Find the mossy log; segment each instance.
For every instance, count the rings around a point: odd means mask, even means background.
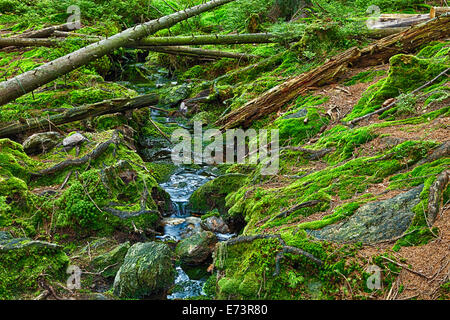
[[[241,34],[219,35],[203,35],[171,37],[149,37],[135,43],[127,45],[127,47],[148,49],[152,47],[182,46],[191,45],[219,45],[242,44],[268,43],[283,42],[291,42],[299,40],[299,37],[292,36],[288,35],[284,36],[268,33],[260,33],[256,34]],[[45,37],[39,38],[12,37],[4,38],[0,38],[0,47],[12,46],[21,47],[28,47],[43,46],[48,47],[59,46],[66,41],[66,37],[79,37],[86,41],[92,43],[104,39],[96,36],[60,31],[55,31],[52,35],[59,38],[49,38]]]
[[[234,110],[216,122],[216,125],[221,126],[222,130],[239,126],[247,128],[256,120],[264,116],[278,111],[284,105],[293,99],[306,92],[311,87],[321,86],[333,82],[350,67],[365,67],[377,65],[387,62],[389,58],[396,54],[403,53],[409,53],[423,45],[432,41],[447,37],[450,32],[450,16],[441,16],[443,17],[433,19],[423,25],[413,27],[401,33],[381,39],[362,49],[356,48],[352,48],[334,57],[320,66],[310,71],[293,78],[271,89],[257,98],[250,101],[239,108]]]
[[[159,30],[170,27],[179,22],[233,1],[235,0],[213,0],[206,3],[153,20],[130,28],[109,38],[87,46],[22,74],[8,80],[0,83],[0,105],[3,105],[23,95],[28,93],[53,80],[105,55],[118,48],[123,47],[139,40]]]
[[[151,51],[165,53],[175,55],[182,55],[194,57],[207,58],[213,59],[222,58],[227,58],[243,60],[247,60],[260,58],[259,56],[246,54],[242,53],[229,52],[213,50],[208,50],[197,48],[188,47],[182,46],[139,46],[136,48],[149,50]]]
[[[50,126],[54,126],[81,120],[91,117],[101,116],[107,114],[112,114],[129,110],[146,107],[157,104],[159,101],[159,96],[155,94],[149,94],[136,97],[137,98],[122,98],[107,100],[93,104],[68,109],[58,114],[37,119],[27,119],[25,124],[19,121],[16,121],[0,128],[0,138],[10,137],[19,134],[31,133],[39,130],[46,129]]]
[[[370,29],[377,29],[392,28],[407,27],[424,22],[431,19],[430,14],[406,15],[387,14],[389,15],[382,15],[375,21],[369,25]]]
[[[60,25],[52,26],[38,30],[31,31],[25,32],[14,37],[21,38],[43,38],[50,37],[56,31],[69,31],[73,29],[73,23],[68,23]]]

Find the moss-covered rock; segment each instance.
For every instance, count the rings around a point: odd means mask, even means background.
[[[328,226],[320,230],[312,231],[310,234],[322,240],[327,240],[347,242],[356,242],[371,243],[395,238],[403,234],[409,227],[415,215],[413,209],[420,201],[419,196],[424,186],[419,186],[405,193],[403,193],[390,199],[367,204],[359,208],[350,218],[343,222]]]
[[[104,277],[114,277],[123,263],[123,262],[128,251],[131,246],[129,242],[124,243],[119,245],[107,252],[96,257],[92,261],[91,266],[99,271],[103,271],[101,275]]]
[[[57,132],[47,132],[41,133],[34,134],[26,139],[23,144],[24,151],[29,155],[38,154],[46,152],[50,150],[54,147],[61,142],[61,135]]]
[[[17,299],[26,294],[30,294],[38,288],[38,280],[45,274],[47,279],[62,280],[68,276],[65,273],[69,260],[60,246],[50,243],[23,238],[14,238],[7,233],[2,233],[0,240],[0,299]]]
[[[147,243],[136,243],[128,250],[123,263],[115,277],[114,284],[114,294],[121,298],[163,297],[174,282],[175,278],[175,267],[173,263],[173,253],[167,244],[152,242]]]
[[[195,212],[203,214],[214,209],[219,210],[220,214],[225,215],[227,214],[228,209],[225,203],[225,199],[227,195],[241,187],[244,183],[247,177],[245,174],[226,174],[206,183],[193,193],[189,201],[189,209]]]
[[[179,242],[176,248],[175,252],[180,261],[182,265],[193,266],[199,265],[204,263],[210,258],[215,246],[217,242],[217,238],[215,234],[209,231],[202,231]]]

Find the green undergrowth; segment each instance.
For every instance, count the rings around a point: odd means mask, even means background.
[[[158,212],[167,210],[169,205],[168,196],[159,186],[152,173],[146,166],[137,153],[122,144],[110,144],[106,151],[94,160],[82,165],[70,166],[61,171],[41,177],[31,179],[31,174],[43,169],[52,167],[70,158],[81,158],[89,154],[100,144],[111,138],[113,130],[92,134],[84,134],[89,141],[82,146],[78,157],[74,148],[68,153],[55,150],[33,160],[25,155],[21,146],[4,139],[0,153],[10,165],[2,168],[0,191],[2,198],[2,208],[8,208],[8,215],[0,220],[2,227],[9,226],[22,229],[28,234],[40,233],[42,225],[50,224],[50,230],[75,230],[79,235],[93,233],[106,235],[119,230],[133,230],[133,223],[139,228],[155,228],[160,218]],[[147,213],[128,217],[120,217],[109,212],[106,208],[111,208],[125,212],[140,212],[144,210],[152,210]],[[66,186],[63,190],[56,189],[68,178]],[[45,194],[44,190],[57,191],[52,194]],[[15,149],[6,148],[7,144]],[[37,189],[40,192],[30,192]]]
[[[63,251],[59,249],[54,249],[33,247],[1,252],[0,257],[0,298],[8,300],[18,299],[25,294],[33,296],[40,288],[38,287],[39,281],[43,277],[61,281],[65,280],[68,276],[65,272],[69,259]]]
[[[231,207],[228,213],[230,215],[243,215],[247,223],[244,233],[252,233],[267,225],[259,226],[258,222],[266,218],[274,217],[278,214],[301,203],[313,200],[321,201],[313,207],[303,208],[291,213],[288,217],[271,221],[268,226],[282,226],[297,217],[308,216],[314,213],[325,211],[329,208],[332,197],[338,197],[343,201],[365,193],[368,187],[381,182],[386,178],[405,168],[412,165],[426,156],[428,151],[436,146],[434,142],[407,141],[380,155],[373,157],[362,157],[350,160],[344,164],[317,171],[298,179],[286,186],[275,188],[266,188],[246,186],[226,197],[227,205]],[[345,216],[345,212],[354,212],[345,207],[342,214],[335,214],[340,218]]]
[[[349,121],[379,109],[386,100],[390,98],[396,98],[401,94],[406,94],[423,85],[434,78],[444,70],[449,67],[449,57],[448,59],[449,48],[440,43],[423,48],[416,56],[402,54],[394,56],[390,59],[390,69],[387,77],[370,86],[348,116],[344,118],[344,121]],[[422,91],[426,93],[440,86],[449,80],[448,79],[443,78]],[[387,113],[381,115],[382,118],[398,110],[398,106]]]
[[[275,121],[274,126],[279,129],[280,144],[286,144],[295,146],[304,142],[318,133],[323,126],[329,124],[329,118],[320,113],[321,109],[316,107],[324,103],[328,100],[328,97],[312,96],[301,96],[296,101],[289,111]]]
[[[297,299],[301,300],[336,299],[342,291],[348,294],[347,288],[343,289],[340,284],[343,280],[342,274],[349,280],[354,290],[364,290],[365,276],[361,266],[357,263],[344,260],[342,256],[353,257],[357,248],[347,246],[340,248],[335,248],[332,244],[325,242],[312,242],[303,232],[300,236],[293,237],[289,234],[281,234],[287,245],[306,251],[324,262],[324,266],[319,266],[304,256],[291,254],[285,254],[283,259],[279,260],[279,273],[275,275],[276,267],[276,257],[283,247],[277,239],[260,239],[247,243],[241,243],[233,245],[228,245],[221,243],[216,247],[215,258],[215,265],[221,275],[216,277],[217,284],[215,294],[217,299]]]

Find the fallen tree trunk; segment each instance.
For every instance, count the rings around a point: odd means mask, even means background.
[[[289,35],[285,36],[279,36],[275,34],[267,33],[256,33],[254,34],[239,34],[217,35],[198,35],[174,37],[155,37],[145,38],[140,41],[139,42],[138,46],[156,46],[201,45],[208,45],[243,44],[263,43],[286,42],[291,42],[299,40],[301,38]]]
[[[25,32],[14,37],[21,38],[45,38],[50,36],[56,31],[71,31],[73,28],[74,24],[72,23],[68,23],[64,24],[55,26],[52,26],[38,30],[33,31]]]
[[[395,15],[389,14],[387,15],[382,15],[376,20],[369,24],[369,28],[372,29],[395,28],[402,27],[407,27],[421,23],[430,20],[431,18],[430,14],[408,15]]]
[[[245,60],[249,60],[257,58],[261,58],[258,56],[241,53],[228,52],[222,51],[212,50],[208,50],[197,48],[186,47],[176,46],[162,46],[142,47],[140,46],[136,48],[149,50],[151,51],[165,53],[175,55],[184,55],[193,57],[210,58],[228,58]]]
[[[172,37],[151,37],[145,38],[134,44],[125,46],[134,48],[162,46],[163,47],[174,46],[197,45],[216,45],[239,44],[269,43],[280,42],[291,42],[299,40],[299,37],[291,36],[284,37],[269,33],[260,33],[256,34],[241,34],[219,35],[203,35]],[[0,38],[0,47],[5,46],[16,46],[20,47],[37,46],[44,46],[49,47],[61,45],[67,37],[76,36],[81,38],[85,41],[92,42],[96,42],[102,40],[102,38],[89,35],[84,35],[76,33],[56,31],[52,34],[61,38],[18,38],[14,37],[6,38]]]
[[[320,66],[310,71],[293,78],[269,90],[265,93],[257,98],[252,100],[223,117],[216,122],[216,125],[221,126],[222,130],[239,126],[246,128],[250,126],[254,121],[266,115],[276,112],[287,103],[293,99],[306,92],[310,87],[321,86],[330,83],[350,67],[363,67],[372,66],[387,62],[389,58],[396,54],[403,53],[408,53],[431,41],[447,37],[450,31],[450,16],[443,16],[434,19],[423,25],[413,27],[401,33],[384,38],[362,49],[352,48],[334,57]]]
[[[146,107],[150,105],[158,104],[159,98],[156,94],[149,94],[136,97],[131,99],[123,98],[108,100],[89,105],[82,106],[68,109],[58,114],[37,119],[27,119],[25,123],[17,121],[0,128],[0,138],[10,137],[18,134],[35,132],[40,129],[58,125],[86,119],[88,117],[93,117],[107,114],[111,114],[128,110]]]
[[[128,29],[107,39],[95,43],[29,71],[6,81],[0,83],[0,105],[3,105],[50,82],[67,73],[101,57],[115,49],[132,44],[149,35],[159,30],[170,27],[179,22],[235,0],[212,0],[212,1],[154,20],[144,23]]]
[[[450,12],[450,7],[432,7],[430,10],[430,17],[433,18],[437,17],[444,14],[448,12]]]

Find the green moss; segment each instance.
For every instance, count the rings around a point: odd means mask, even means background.
[[[304,97],[302,96],[297,99],[294,109],[275,121],[274,125],[279,128],[280,143],[283,144],[298,145],[317,134],[323,126],[329,124],[329,119],[323,116],[319,113],[317,108],[309,107],[322,104],[328,100],[328,97],[308,96]]]
[[[352,129],[341,125],[336,125],[335,127],[325,132],[314,146],[314,149],[331,148],[335,148],[335,151],[325,157],[328,163],[332,165],[348,159],[353,156],[354,150],[358,147],[373,140],[377,136],[370,127],[364,127]]]
[[[68,276],[65,273],[69,260],[65,253],[59,250],[55,250],[44,248],[30,247],[17,250],[12,250],[8,252],[2,252],[0,255],[0,299],[17,299],[21,297],[25,294],[31,294],[38,289],[38,281],[40,277],[45,274],[47,279],[65,280]]]
[[[193,193],[189,201],[189,208],[195,212],[204,213],[216,208],[222,215],[226,215],[228,210],[225,200],[226,196],[232,192],[240,188],[246,180],[246,175],[238,174],[226,174],[228,175],[221,176],[213,180],[206,183]]]
[[[382,70],[368,70],[370,71],[365,71],[361,72],[347,80],[344,84],[344,85],[349,86],[356,85],[354,84],[361,83],[366,83],[374,81],[375,78],[386,74],[386,71]]]
[[[385,100],[399,96],[402,93],[408,93],[424,84],[428,81],[432,79],[448,67],[448,62],[444,59],[429,58],[427,59],[409,55],[400,54],[392,57],[390,60],[390,70],[387,78],[381,80],[368,88],[359,102],[355,106],[352,111],[344,120],[349,121],[379,109]]]
[[[328,210],[331,197],[336,196],[343,200],[350,199],[365,192],[369,186],[382,182],[387,177],[404,168],[409,167],[427,155],[428,151],[435,147],[435,142],[410,141],[399,145],[381,155],[373,157],[362,157],[351,160],[339,166],[329,167],[298,179],[286,186],[275,188],[253,188],[249,186],[245,186],[227,197],[227,205],[231,207],[228,211],[228,216],[244,216],[247,224],[243,232],[250,233],[259,231],[268,226],[277,226],[285,224],[298,216],[307,216],[313,213]],[[322,200],[322,204],[309,208],[304,208],[292,213],[288,217],[263,224],[257,224],[261,220],[274,217],[284,211],[297,205],[312,200]],[[344,210],[340,213],[328,218],[339,219],[348,211]],[[332,220],[324,221],[315,223],[318,225],[331,222]]]

